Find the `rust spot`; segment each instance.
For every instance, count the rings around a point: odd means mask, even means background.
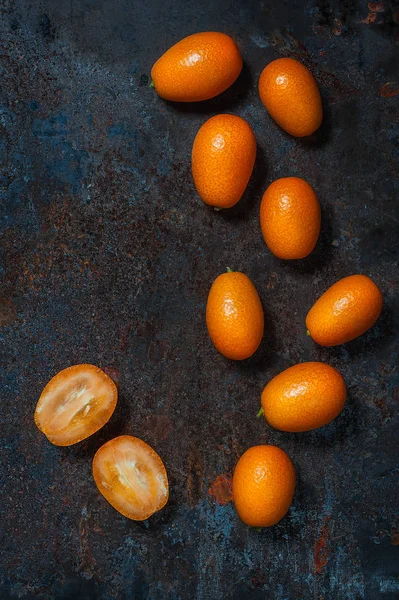
[[[166,341],[160,340],[156,340],[158,341],[153,341],[150,345],[148,349],[147,355],[148,359],[154,362],[159,362],[163,360],[167,355],[169,349],[169,345]]]
[[[188,463],[187,490],[187,494],[188,500],[191,506],[195,506],[199,501],[201,499],[203,486],[203,462],[202,457],[197,447],[192,447],[189,454]]]
[[[119,387],[120,376],[120,372],[115,368],[111,366],[109,367],[105,366],[107,367],[102,367],[102,369],[106,374],[106,375],[112,379],[117,387]]]
[[[395,372],[396,368],[396,366],[383,363],[381,363],[380,367],[380,371],[385,374],[391,374]]]
[[[278,279],[277,273],[273,272],[272,272],[270,276],[269,280],[266,287],[268,288],[266,289],[274,289],[276,285],[276,283]]]
[[[325,31],[325,26],[323,25],[313,25],[313,30],[316,34],[317,35],[322,35]]]
[[[229,475],[220,475],[216,477],[214,482],[208,491],[208,493],[217,503],[221,505],[225,505],[231,502],[233,498],[232,491],[232,477]]]
[[[79,531],[80,545],[78,555],[79,562],[78,566],[78,570],[83,573],[85,577],[89,579],[96,575],[98,577],[98,571],[96,562],[91,553],[89,542],[89,521],[92,514],[87,510],[87,506],[85,506],[82,511],[79,526]]]
[[[392,411],[387,407],[386,402],[386,398],[384,397],[374,401],[375,406],[380,409],[381,413],[382,423],[384,424],[389,421],[391,420],[392,415]]]
[[[341,35],[342,30],[343,26],[343,23],[341,19],[334,19],[334,26],[332,29],[332,33],[337,36]]]
[[[373,12],[370,12],[365,19],[360,20],[359,23],[363,23],[368,25],[371,24],[376,21],[377,17],[377,13]]]
[[[382,3],[378,3],[372,2],[368,4],[369,13],[366,18],[358,22],[363,23],[368,25],[375,22],[377,18],[377,13],[381,13],[384,12],[384,7]]]
[[[382,97],[391,97],[395,96],[399,94],[399,82],[386,82],[381,88],[378,94]]]
[[[320,537],[316,542],[314,548],[314,562],[316,573],[319,574],[322,572],[327,563],[329,554],[328,539],[329,532],[328,525],[329,517],[326,517],[322,528]]]
[[[74,500],[69,496],[67,496],[62,499],[62,505],[63,507],[72,506],[74,505]]]
[[[392,546],[393,545],[398,546],[399,544],[399,532],[396,532],[391,535]]]
[[[368,8],[370,12],[372,12],[379,13],[384,12],[384,8],[383,3],[379,3],[372,2],[368,3]]]
[[[155,439],[162,440],[166,440],[169,436],[172,430],[172,425],[170,420],[167,416],[163,415],[151,415],[147,417],[147,421],[148,427]]]
[[[4,298],[0,298],[0,327],[6,326],[11,324],[17,317],[17,311],[12,301],[8,299]]]
[[[268,580],[266,574],[261,572],[262,571],[258,571],[252,578],[252,585],[256,588],[261,588],[266,584]]]
[[[371,538],[375,544],[380,544],[383,539],[387,536],[389,535],[387,530],[385,529],[381,529],[376,531],[375,535]]]
[[[130,333],[132,329],[132,324],[129,323],[123,330],[121,335],[121,339],[120,348],[122,352],[126,351],[128,345],[129,337]]]

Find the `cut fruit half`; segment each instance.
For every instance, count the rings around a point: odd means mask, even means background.
[[[145,442],[135,437],[123,435],[109,441],[98,450],[93,459],[93,477],[100,492],[105,498],[116,510],[129,519],[140,521],[145,520],[164,507],[168,500],[169,492],[169,487],[166,469],[159,455]]]
[[[46,385],[40,397],[35,410],[34,419],[37,426],[53,444],[60,446],[67,446],[78,443],[96,432],[106,424],[115,410],[118,395],[115,383],[98,367],[89,364],[73,365],[61,371]]]

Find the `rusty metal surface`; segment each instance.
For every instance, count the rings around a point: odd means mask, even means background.
[[[397,446],[399,388],[398,359],[398,91],[398,2],[327,1],[245,2],[216,0],[206,3],[117,0],[2,0],[0,29],[1,341],[1,599],[231,599],[306,600],[311,599],[392,600],[398,597]],[[168,46],[189,33],[210,28],[232,34],[242,50],[246,67],[236,84],[222,96],[204,104],[181,106],[163,102],[147,84],[152,63]],[[55,448],[34,428],[33,411],[43,386],[60,368],[87,361],[105,368],[119,381],[120,402],[110,423],[98,434],[73,448]],[[217,214],[205,207],[196,196],[190,173],[190,150],[196,131],[207,117],[222,110],[246,117],[254,129],[259,145],[256,171],[244,200],[231,211]],[[163,458],[169,474],[171,493],[169,505],[143,525],[128,521],[111,508],[97,492],[90,473],[93,454],[103,442],[120,433],[138,435],[154,446]],[[347,406],[336,422],[316,432],[295,435],[274,431],[255,418],[262,388],[271,377],[291,364],[311,359],[329,362],[343,373],[350,391]],[[258,532],[241,524],[230,501],[229,478],[239,455],[250,445],[273,442],[287,451],[295,465],[299,481],[290,514],[274,528]],[[270,256],[261,236],[257,213],[262,192],[274,178],[289,175],[304,176],[317,191],[323,210],[322,236],[314,253],[306,260],[287,263]],[[244,364],[225,360],[213,349],[205,330],[204,311],[209,285],[227,266],[248,273],[258,288],[266,314],[266,331],[260,351]],[[378,324],[359,340],[335,349],[320,349],[305,335],[304,318],[311,304],[334,280],[355,272],[369,274],[382,289],[386,304]],[[268,61],[289,54],[309,65],[320,84],[326,113],[321,131],[310,140],[293,140],[277,128],[261,106],[256,89],[258,76]]]

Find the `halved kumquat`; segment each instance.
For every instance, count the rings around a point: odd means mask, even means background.
[[[140,439],[132,436],[123,435],[109,441],[98,450],[93,459],[93,477],[100,492],[104,497],[116,510],[129,519],[140,521],[145,520],[164,507],[168,500],[169,488],[166,470],[162,460],[152,447]]]
[[[118,394],[115,383],[98,367],[88,364],[82,364],[69,367],[59,372],[45,387],[40,397],[35,410],[34,419],[37,426],[53,444],[60,446],[67,446],[78,443],[95,433],[107,423],[115,410]]]

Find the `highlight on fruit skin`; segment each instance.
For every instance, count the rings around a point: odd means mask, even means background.
[[[206,308],[206,323],[211,340],[218,351],[227,358],[234,360],[245,360],[255,353],[261,342],[264,330],[264,314],[260,298],[254,285],[246,274],[239,272],[234,272],[229,269],[227,273],[220,274],[212,284],[208,297]]]
[[[246,524],[253,527],[267,527],[275,525],[286,515],[292,502],[295,490],[296,481],[295,470],[291,460],[283,450],[275,446],[269,445],[258,445],[250,448],[240,457],[234,471],[232,484],[233,494],[233,500],[240,519]]]
[[[169,487],[167,474],[163,461],[153,448],[141,439],[127,435],[123,435],[109,441],[99,448],[93,459],[93,477],[99,491],[112,506],[116,510],[129,519],[140,521],[145,520],[163,508],[168,501],[169,493]]]
[[[241,117],[229,114],[220,114],[210,118],[201,126],[194,140],[192,151],[192,174],[197,191],[204,203],[217,208],[229,208],[235,205],[241,198],[247,186],[254,168],[256,153],[256,140],[250,125]]]
[[[321,211],[318,199],[312,187],[303,179],[296,177],[284,177],[276,180],[269,185],[262,198],[260,210],[260,221],[263,237],[267,246],[274,255],[281,259],[289,260],[306,258],[313,250],[319,237],[321,221]]]
[[[269,114],[281,128],[291,135],[297,137],[309,136],[319,128],[322,122],[323,114],[320,93],[316,81],[308,69],[300,62],[291,58],[279,58],[268,64],[262,72],[259,81],[258,87],[261,100]]]
[[[88,364],[79,364],[67,368],[61,371],[51,379],[42,392],[36,407],[34,418],[36,426],[54,445],[67,446],[75,444],[87,438],[103,427],[111,417],[116,407],[118,395],[115,383],[98,367]]]
[[[238,77],[242,69],[243,61],[239,49],[231,37],[223,33],[217,32],[201,32],[189,36],[181,40],[166,51],[154,64],[151,71],[152,84],[159,96],[167,100],[179,102],[192,102],[208,100],[218,95],[231,86]]]
[[[263,414],[270,425],[276,429],[288,432],[301,432],[313,430],[327,425],[339,415],[344,407],[347,395],[345,382],[341,374],[332,366],[319,362],[305,362],[293,366],[283,371],[272,379],[265,387],[261,396],[261,402],[262,408],[258,415]]]
[[[381,313],[383,305],[383,298],[381,292],[377,286],[368,276],[359,274],[346,277],[333,284],[316,302],[310,310],[306,318],[306,327],[313,340],[320,345],[330,347],[348,342],[360,336],[374,325]]]

